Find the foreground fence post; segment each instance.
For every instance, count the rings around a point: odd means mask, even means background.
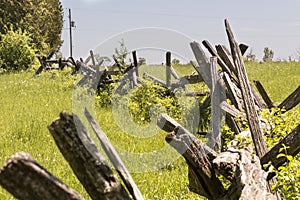
[[[130,193],[133,196],[134,200],[143,200],[143,197],[141,193],[132,178],[129,172],[125,166],[117,153],[115,149],[107,137],[100,128],[99,124],[94,120],[92,116],[88,111],[89,110],[85,109],[85,115],[87,118],[90,124],[97,136],[100,142],[102,147],[105,152],[122,179]]]
[[[73,171],[93,200],[100,199],[116,199],[125,200],[130,198],[124,187],[121,184],[100,153],[91,138],[87,130],[76,115],[70,115],[65,112],[60,112],[60,118],[56,119],[48,128],[61,152],[71,167]]]
[[[2,169],[0,169],[0,185],[3,187],[15,197],[21,200],[35,199],[52,200],[85,200],[78,193],[67,186],[47,171],[45,169],[26,153],[17,153],[10,158]]]
[[[230,43],[232,54],[235,66],[236,67],[239,81],[244,102],[244,104],[251,133],[253,142],[258,156],[260,159],[267,151],[267,149],[266,144],[264,140],[262,131],[260,126],[260,122],[255,107],[254,99],[248,78],[246,73],[244,64],[242,54],[232,32],[228,21],[226,19],[225,22],[226,30],[228,37],[228,39]]]

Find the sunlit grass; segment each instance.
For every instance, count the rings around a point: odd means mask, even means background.
[[[297,88],[300,84],[300,62],[270,62],[264,63],[250,62],[246,62],[247,71],[249,79],[253,82],[253,80],[259,80],[262,84],[270,97],[276,105],[280,104],[285,98]]]
[[[33,76],[34,72],[7,74],[0,75],[0,103],[1,107],[0,122],[0,165],[3,166],[6,160],[12,155],[18,152],[27,152],[49,171],[69,185],[75,188],[85,196],[87,196],[78,181],[73,174],[70,168],[56,146],[53,139],[48,130],[47,127],[58,115],[63,110],[72,111],[72,89],[74,81],[74,77],[65,73],[44,73],[40,76]],[[0,187],[0,199],[15,199]]]

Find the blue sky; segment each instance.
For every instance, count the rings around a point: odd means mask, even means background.
[[[166,40],[169,40],[169,44],[177,45],[178,49],[182,47],[183,43],[188,43],[190,39],[200,42],[205,39],[209,41],[212,45],[221,44],[228,46],[224,25],[224,18],[228,19],[238,42],[244,43],[249,45],[255,55],[261,60],[263,55],[263,51],[264,47],[268,47],[275,52],[275,59],[281,58],[286,59],[290,56],[299,57],[300,43],[300,0],[254,0],[250,1],[234,0],[211,0],[207,1],[197,0],[101,0],[62,0],[65,14],[65,23],[62,36],[64,41],[61,50],[65,57],[69,55],[68,8],[72,9],[72,18],[75,22],[76,27],[73,31],[73,56],[76,58],[81,57],[85,58],[91,49],[99,49],[99,45],[113,36],[126,31],[148,27],[154,27],[166,30],[174,30],[186,36],[187,40],[183,39],[176,39],[176,36],[170,37],[152,34],[144,31],[144,37],[135,36],[141,40],[148,40],[148,43],[162,43]],[[116,47],[116,43],[108,42],[112,46]],[[140,45],[145,45],[141,41]]]

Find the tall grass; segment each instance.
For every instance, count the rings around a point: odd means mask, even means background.
[[[250,62],[246,62],[247,71],[248,75],[250,81],[256,80],[260,81],[275,104],[277,105],[280,103],[291,93],[300,85],[300,62],[268,62],[264,63]]]
[[[1,107],[0,122],[0,165],[3,166],[6,160],[13,154],[17,152],[27,152],[42,165],[52,173],[71,186],[75,188],[85,196],[87,196],[72,172],[66,161],[64,160],[47,129],[47,125],[53,120],[58,117],[60,111],[65,110],[72,112],[71,108],[72,102],[72,89],[74,82],[74,77],[67,72],[63,73],[44,73],[40,76],[33,76],[34,72],[24,72],[15,74],[4,74],[0,75],[0,103]],[[15,199],[2,188],[0,190],[0,199]]]

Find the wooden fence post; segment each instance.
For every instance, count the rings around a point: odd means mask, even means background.
[[[220,151],[221,149],[221,130],[220,130],[222,114],[220,105],[222,101],[222,94],[220,82],[219,83],[220,79],[217,68],[217,57],[211,57],[210,61],[211,67],[212,86],[211,91],[211,106],[212,104],[211,110],[212,114],[211,127],[211,134],[207,134],[209,140],[208,144],[209,143],[210,147],[216,151]]]
[[[139,77],[139,73],[138,66],[139,68],[138,64],[136,51],[133,51],[132,54],[133,58],[133,62],[135,71],[136,77]]]
[[[298,88],[293,92],[284,100],[283,101],[278,107],[281,108],[285,108],[286,112],[287,111],[298,105],[300,102],[300,86],[298,86]]]
[[[199,43],[195,42],[191,42],[190,45],[194,54],[195,57],[198,64],[197,67],[194,62],[191,62],[191,63],[197,71],[202,77],[207,86],[210,88],[212,87],[211,78],[210,68],[210,64],[208,59],[205,54]]]
[[[70,115],[65,112],[60,112],[60,118],[56,119],[48,128],[65,159],[67,160],[73,171],[93,200],[100,199],[131,199],[123,186],[119,181],[110,168],[92,140],[87,130],[76,115]]]
[[[254,83],[255,85],[262,97],[269,109],[272,109],[270,108],[275,107],[272,101],[268,95],[264,88],[260,82],[261,81],[255,80],[254,79]]]
[[[90,54],[93,66],[97,65],[96,64],[94,54],[92,50],[90,50]]]
[[[171,86],[171,68],[170,70],[171,66],[171,52],[167,52],[166,55],[166,86],[169,87]]]
[[[97,136],[100,142],[103,149],[122,179],[130,193],[133,196],[134,200],[142,200],[144,199],[141,193],[136,185],[127,169],[120,158],[115,149],[107,137],[104,133],[100,128],[99,124],[94,120],[92,116],[88,111],[89,110],[85,109],[85,115],[87,118],[90,124]]]
[[[58,179],[51,174],[26,153],[20,152],[22,153],[17,153],[10,158],[2,169],[0,169],[0,185],[2,186],[15,197],[21,200],[35,199],[52,200],[85,200],[78,193],[67,186]]]
[[[252,139],[257,153],[259,158],[260,158],[266,154],[267,150],[266,143],[265,143],[260,125],[260,121],[257,114],[255,106],[252,92],[248,78],[246,73],[242,55],[239,47],[236,41],[235,40],[228,21],[226,19],[225,22],[226,30],[231,49],[234,63],[237,70],[239,80],[245,108],[246,112],[250,130],[252,135]]]

